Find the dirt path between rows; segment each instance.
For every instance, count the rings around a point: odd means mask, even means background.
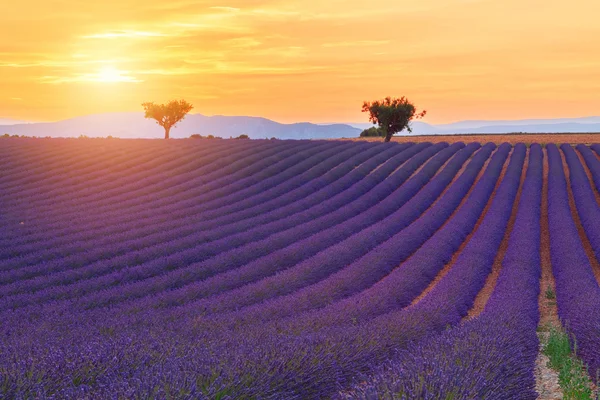
[[[411,302],[410,306],[414,305],[423,299],[438,283],[449,271],[463,251],[465,247],[479,227],[488,211],[498,188],[505,174],[513,150],[512,149],[504,163],[503,167],[492,193],[474,228],[471,232],[465,239],[456,252],[453,254],[451,259],[436,276],[422,293]],[[439,229],[442,229],[454,216],[456,212],[460,209],[470,196],[473,190],[481,178],[488,166],[493,156],[498,150],[496,149],[490,156],[479,173],[475,181],[469,190],[469,191],[459,206],[445,224]]]
[[[529,150],[527,150],[523,165],[522,172],[520,178],[518,191],[513,204],[510,218],[505,231],[504,236],[493,263],[492,270],[486,279],[484,286],[480,291],[477,296],[472,307],[463,321],[469,320],[480,315],[483,311],[495,287],[502,268],[502,264],[508,245],[509,239],[513,229],[517,214],[524,182],[529,161]]]
[[[548,337],[548,331],[553,328],[558,330],[561,326],[558,316],[555,297],[556,289],[552,270],[550,254],[550,242],[548,216],[548,173],[549,169],[546,149],[544,149],[543,170],[543,181],[541,215],[541,241],[540,245],[541,259],[541,268],[540,291],[538,301],[540,313],[539,330],[540,342],[545,342]],[[549,358],[542,351],[541,346],[536,361],[535,373],[536,381],[536,390],[539,395],[538,400],[547,400],[562,399],[563,395],[562,390],[559,385],[558,372],[552,369],[548,366]]]
[[[600,143],[600,133],[573,133],[569,134],[561,133],[537,133],[535,134],[467,134],[445,135],[417,135],[393,136],[392,141],[401,143],[410,142],[420,143],[421,142],[430,142],[434,143],[443,142],[453,143],[461,141],[466,143],[475,142],[492,142],[498,144],[506,142],[514,145],[521,142],[526,144],[533,143],[538,143],[542,144],[553,143],[587,144]],[[345,140],[355,140],[382,141],[382,138],[351,138]]]

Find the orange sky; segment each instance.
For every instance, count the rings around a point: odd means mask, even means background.
[[[141,101],[163,102],[173,98],[183,98],[195,105],[194,113],[233,115],[257,115],[283,122],[306,121],[320,122],[341,121],[367,122],[367,116],[360,111],[363,100],[405,95],[420,108],[428,109],[427,122],[442,123],[465,119],[498,119],[572,117],[600,114],[600,0],[382,0],[375,2],[352,0],[168,0],[105,0],[101,1],[59,0],[3,0],[0,24],[0,118],[31,120],[57,120],[85,114],[116,111],[141,111]]]

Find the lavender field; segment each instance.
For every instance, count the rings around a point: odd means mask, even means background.
[[[600,203],[600,145],[569,145],[449,143],[386,143],[355,141],[41,139],[12,138],[0,140],[0,399],[537,399],[535,366],[540,347],[537,332],[542,314],[543,272],[549,272],[561,325],[568,329],[592,380],[600,374]]]

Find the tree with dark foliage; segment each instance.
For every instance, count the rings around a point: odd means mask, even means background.
[[[427,114],[425,110],[417,114],[415,106],[404,97],[398,98],[387,97],[384,99],[371,102],[363,102],[362,112],[369,112],[369,121],[379,125],[380,135],[385,138],[384,142],[389,142],[394,134],[406,129],[411,133],[410,120],[422,118]]]
[[[165,139],[169,139],[170,129],[183,119],[186,115],[194,107],[184,100],[173,100],[166,104],[156,104],[152,102],[147,102],[142,104],[145,111],[145,118],[150,118],[155,119],[157,123],[165,129]]]
[[[381,128],[373,126],[369,128],[362,131],[360,135],[360,137],[383,137],[382,133]]]

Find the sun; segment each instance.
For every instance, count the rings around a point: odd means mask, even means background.
[[[94,77],[94,81],[107,83],[116,82],[140,82],[133,77],[128,75],[128,71],[122,71],[112,66],[107,66],[100,69]]]
[[[112,67],[105,67],[98,71],[98,80],[102,82],[118,82],[121,78],[121,73],[116,68]]]
[[[101,69],[98,73],[98,80],[102,82],[117,82],[121,80],[123,78],[120,72],[116,68],[109,66],[110,67],[105,67]]]

